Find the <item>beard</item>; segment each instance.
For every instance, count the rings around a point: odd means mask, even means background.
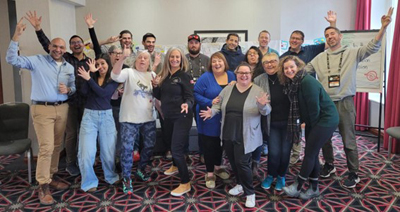
[[[200,52],[200,48],[196,50],[193,49],[189,49],[189,53],[192,55],[196,55]]]

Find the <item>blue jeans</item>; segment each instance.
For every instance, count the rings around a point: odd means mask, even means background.
[[[133,163],[132,152],[134,151],[134,147],[135,143],[139,143],[139,132],[143,137],[143,147],[141,153],[140,161],[138,166],[138,170],[144,170],[149,162],[152,155],[156,140],[156,121],[149,121],[151,122],[140,123],[138,124],[125,122],[121,122],[121,140],[122,142],[120,154],[122,174],[124,178],[130,178]]]
[[[289,165],[291,149],[292,147],[292,142],[288,139],[287,132],[287,121],[279,121],[277,122],[271,122],[270,129],[270,134],[268,144],[269,151],[268,156],[268,175],[275,177],[279,176],[284,177],[287,171]]]
[[[100,156],[105,177],[105,181],[110,184],[114,183],[120,178],[115,172],[115,162],[116,140],[117,134],[113,117],[112,110],[95,110],[85,109],[81,124],[79,136],[79,146],[78,153],[79,165],[82,177],[81,189],[85,191],[98,186],[98,178],[97,178],[93,167],[95,160],[97,148],[96,144],[98,139],[100,150]]]

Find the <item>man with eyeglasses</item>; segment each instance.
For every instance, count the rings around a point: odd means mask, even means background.
[[[328,47],[326,43],[312,45],[302,46],[304,42],[304,38],[305,36],[303,32],[299,30],[296,30],[291,33],[289,44],[290,42],[290,47],[288,51],[282,54],[280,58],[290,55],[294,55],[298,57],[302,60],[307,64],[315,57],[322,52]],[[295,164],[299,161],[302,148],[301,143],[302,142],[298,142],[293,144],[292,151],[292,155],[290,159],[290,164]],[[330,26],[336,27],[336,23],[337,17],[336,13],[332,11],[328,11],[326,19],[330,24]],[[315,77],[315,73],[310,74]]]
[[[83,113],[85,101],[86,98],[79,93],[83,83],[87,83],[80,77],[76,77],[75,86],[77,91],[73,95],[69,97],[68,102],[69,106],[68,111],[68,117],[66,129],[65,144],[66,161],[67,163],[66,171],[72,176],[77,176],[81,173],[77,165],[77,149],[78,131]],[[65,51],[63,54],[64,59],[73,66],[75,76],[77,76],[78,68],[82,66],[87,70],[89,69],[87,63],[90,58],[85,55],[83,51],[84,47],[84,41],[79,35],[73,35],[69,41],[71,53]],[[45,34],[41,27],[41,17],[36,16],[36,11],[33,12],[29,11],[25,17],[35,29],[37,37],[44,50],[49,54],[49,49],[50,41]]]
[[[129,57],[126,58],[124,64],[130,67],[132,67],[135,59],[136,57],[136,53],[134,49],[134,45],[132,42],[133,38],[132,33],[128,30],[122,30],[119,34],[118,36],[112,36],[109,38],[105,40],[101,41],[99,41],[99,45],[101,46],[101,52],[104,53],[109,53],[109,51],[110,45],[106,44],[111,44],[115,42],[119,41],[119,46],[122,50],[125,49],[129,49],[131,53],[130,53]]]
[[[303,45],[305,36],[303,32],[299,30],[294,30],[291,34],[289,42],[290,46],[288,51],[283,54],[282,54],[280,58],[282,58],[289,55],[293,55],[298,57],[302,60],[307,64],[309,62],[316,56],[320,53],[324,51],[328,47],[325,43],[312,45],[302,46]],[[336,19],[337,21],[336,13],[332,11],[328,11],[327,15],[328,16],[324,18],[329,22],[331,26],[335,27],[336,25]]]
[[[19,48],[18,48],[20,37],[26,29],[26,25],[21,18],[17,25],[6,55],[6,62],[18,68],[29,70],[32,78],[31,101],[32,99],[31,112],[34,127],[37,137],[39,148],[36,170],[36,179],[39,184],[38,193],[40,203],[46,205],[54,204],[54,200],[50,191],[49,187],[59,190],[67,189],[68,185],[60,180],[57,180],[54,175],[58,170],[59,157],[67,121],[68,111],[69,107],[67,103],[70,97],[75,91],[75,80],[74,69],[71,64],[67,63],[63,56],[66,50],[66,45],[64,40],[60,38],[53,39],[47,46],[48,55],[20,56],[18,54]]]

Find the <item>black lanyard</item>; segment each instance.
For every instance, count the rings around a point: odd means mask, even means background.
[[[341,52],[341,54],[339,64],[338,72],[340,73],[342,66],[343,52]],[[327,65],[328,73],[332,72],[331,71],[330,69],[329,54],[327,54],[327,55]]]

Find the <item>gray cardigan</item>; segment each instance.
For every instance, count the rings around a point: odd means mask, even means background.
[[[257,102],[256,97],[257,96],[259,97],[264,91],[257,85],[253,84],[244,104],[243,115],[243,132],[244,154],[252,152],[258,147],[262,145],[263,141],[262,133],[261,128],[261,115],[268,115],[271,111],[271,107],[269,104],[261,105]],[[222,134],[224,125],[226,109],[226,105],[230,98],[232,91],[234,85],[228,85],[223,89],[219,95],[221,99],[219,103],[212,106],[212,117],[222,111],[221,138],[223,138]]]
[[[254,79],[254,84],[258,85],[260,87],[268,94],[269,94],[269,99],[271,99],[271,95],[269,87],[268,73],[264,73],[258,76]],[[267,132],[268,136],[270,133],[270,123],[271,117],[270,112],[267,116],[267,127],[268,127]]]

